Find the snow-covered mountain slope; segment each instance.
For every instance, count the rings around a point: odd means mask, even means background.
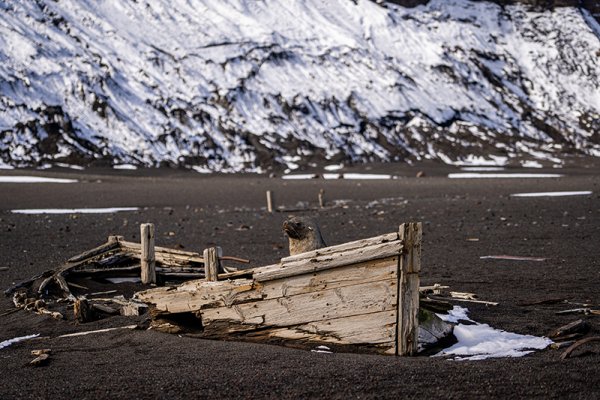
[[[434,0],[414,8],[362,0],[262,0],[111,0],[17,0],[0,3],[0,157],[5,164],[24,165],[58,162],[86,164],[101,162],[192,166],[213,171],[260,171],[275,165],[294,167],[318,160],[375,161],[433,159],[454,162],[481,155],[498,160],[518,157],[555,159],[563,154],[576,153],[600,156],[600,27],[587,11],[570,7],[535,13],[520,5],[502,7],[492,3],[461,0]]]

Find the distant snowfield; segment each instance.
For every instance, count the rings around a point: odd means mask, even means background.
[[[471,167],[461,167],[461,170],[466,171],[477,172],[481,172],[500,171],[505,170],[505,168],[503,167],[494,167],[478,166],[475,166]]]
[[[114,207],[112,208],[83,208],[61,209],[17,209],[11,210],[12,213],[19,214],[28,214],[32,215],[39,214],[73,214],[77,213],[88,214],[100,214],[107,213],[128,212],[135,211],[139,210],[139,207]]]
[[[453,330],[458,342],[436,354],[435,356],[454,356],[453,360],[482,360],[490,358],[509,357],[522,357],[536,350],[541,350],[546,348],[553,342],[547,338],[513,333],[495,329],[486,324],[477,323],[468,318],[468,309],[456,305],[447,315],[438,313],[439,317],[448,322],[458,323]],[[459,323],[461,320],[470,321],[470,324]]]
[[[374,174],[352,173],[345,173],[341,174],[337,173],[325,173],[321,175],[315,174],[299,174],[283,175],[281,179],[290,180],[296,180],[317,179],[322,176],[323,179],[330,180],[338,179],[357,180],[385,180],[394,179],[395,176],[388,174]]]
[[[0,176],[0,183],[75,183],[79,181],[75,179],[51,178],[35,176]]]
[[[559,164],[560,152],[600,156],[600,145],[589,138],[600,129],[600,76],[598,24],[577,7],[540,12],[523,5],[503,6],[483,1],[435,0],[411,9],[388,3],[383,6],[374,1],[323,0],[242,0],[66,1],[40,0],[0,2],[0,133],[0,165],[36,165],[73,159],[103,160],[125,165],[198,167],[200,171],[239,172],[262,172],[274,164],[294,171],[316,159],[328,163],[439,160],[456,166],[502,166],[515,159],[527,159],[526,166],[537,166],[537,162]]]
[[[467,172],[463,173],[452,173],[448,174],[448,178],[453,179],[489,179],[493,178],[502,179],[518,179],[541,178],[558,178],[564,176],[563,174],[548,174],[541,173],[537,174],[533,173],[472,173]]]
[[[541,192],[521,193],[517,193],[509,195],[512,197],[551,197],[574,196],[585,196],[590,195],[594,192],[590,191],[560,191],[556,192]]]
[[[137,166],[136,165],[128,164],[116,164],[118,165],[113,165],[113,169],[122,170],[137,170]]]

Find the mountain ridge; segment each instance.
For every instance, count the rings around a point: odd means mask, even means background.
[[[598,24],[589,12],[573,6],[534,12],[524,6],[465,1],[432,1],[410,8],[388,3],[384,7],[368,1],[335,0],[325,7],[315,0],[290,5],[284,1],[202,1],[194,8],[184,1],[143,3],[82,1],[78,3],[41,1],[0,5],[4,17],[0,25],[0,157],[5,164],[19,166],[63,162],[85,165],[129,163],[150,166],[166,165],[192,167],[200,171],[259,172],[274,168],[296,169],[317,161],[344,162],[439,160],[449,163],[486,159],[499,164],[529,157],[559,164],[561,154],[600,155],[600,96],[596,90],[600,85]]]

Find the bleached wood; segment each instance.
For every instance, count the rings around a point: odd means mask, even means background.
[[[87,260],[117,249],[119,248],[119,242],[115,239],[111,239],[114,237],[109,237],[109,240],[105,243],[95,248],[89,250],[78,255],[71,257],[66,263],[80,263]]]
[[[326,270],[313,274],[306,274],[295,276],[291,276],[284,280],[276,280],[263,282],[260,291],[265,299],[270,299],[306,293],[318,292],[327,289],[334,289],[346,286],[357,285],[365,283],[386,280],[396,280],[398,257],[391,257],[384,259],[354,264],[338,268]]]
[[[229,324],[251,325],[249,328],[254,329],[258,326],[289,326],[335,318],[396,309],[396,281],[381,281],[325,290],[315,293],[309,293],[281,298],[235,304],[230,307],[224,307],[208,308],[201,311],[202,319],[205,330],[210,330],[210,324],[215,321],[225,321]]]
[[[155,240],[154,225],[149,223],[140,225],[141,249],[141,280],[143,284],[156,283],[155,258],[155,249],[154,242]]]
[[[316,272],[352,264],[385,258],[399,254],[401,247],[401,241],[394,241],[384,243],[376,244],[366,247],[348,250],[317,256],[313,258],[293,261],[285,261],[279,266],[268,268],[261,268],[255,269],[253,277],[259,282],[285,278],[297,275]]]
[[[306,275],[294,277],[284,280],[272,281],[260,284],[248,279],[237,279],[233,281],[207,282],[203,280],[190,281],[173,288],[160,287],[137,293],[138,298],[142,301],[156,304],[157,309],[174,313],[195,311],[208,306],[231,306],[239,302],[244,302],[254,299],[260,300],[267,299],[272,299],[299,294],[317,292],[326,289],[333,289],[370,282],[386,280],[396,281],[397,263],[397,256],[387,259],[364,263],[333,270],[323,271],[316,276]]]
[[[155,255],[156,261],[163,263],[203,263],[204,261],[203,257],[199,253],[193,252],[189,252],[157,246],[155,246]],[[141,250],[141,244],[130,242],[120,242],[121,248],[128,255],[135,258],[140,258]]]
[[[316,344],[321,343],[336,345],[367,345],[377,353],[386,354],[393,353],[395,346],[395,323],[396,313],[392,311],[383,311],[327,320],[313,322],[291,327],[274,327],[253,332],[248,332],[244,337],[256,341],[266,341],[276,338],[286,341],[301,343],[312,342]],[[233,325],[228,325],[224,327],[228,332],[218,332],[218,335],[235,334],[240,332],[236,330],[239,326]]]
[[[136,295],[139,300],[152,304],[159,313],[193,312],[202,320],[204,337],[224,338],[232,335],[241,339],[260,341],[278,340],[304,343],[321,342],[342,345],[359,345],[376,353],[410,355],[416,352],[418,329],[417,313],[418,309],[421,224],[404,224],[399,232],[337,246],[337,252],[327,248],[283,259],[282,264],[252,269],[254,279],[241,279],[222,281],[190,281],[176,287],[151,289]],[[234,272],[249,275],[250,270]]]
[[[394,232],[370,238],[344,243],[339,245],[331,246],[311,251],[290,256],[281,259],[281,263],[284,264],[300,260],[309,259],[334,253],[357,249],[383,243],[395,241],[399,239],[397,232]]]
[[[273,199],[272,192],[269,190],[266,191],[267,207],[267,211],[270,213],[274,212],[273,211]]]
[[[220,265],[219,257],[222,256],[222,249],[219,247],[212,247],[204,250],[203,255],[204,260],[204,265],[205,279],[208,281],[217,281]]]
[[[189,281],[175,287],[160,287],[136,293],[135,298],[140,301],[152,304],[160,311],[174,313],[193,312],[212,305],[230,305],[237,301],[245,301],[253,299],[259,300],[263,296],[254,289],[254,282],[250,279],[238,279],[234,281],[228,281],[210,282],[202,280]]]
[[[418,335],[419,283],[420,260],[422,229],[421,223],[409,223],[400,225],[399,233],[399,237],[403,244],[403,250],[399,260],[398,308],[397,333],[397,341],[396,354],[401,356],[408,355],[413,355],[417,353]]]

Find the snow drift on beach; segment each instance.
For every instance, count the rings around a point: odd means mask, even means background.
[[[174,165],[194,167],[201,171],[263,171],[275,165],[295,169],[319,160],[355,162],[435,159],[454,164],[473,157],[530,158],[560,163],[559,154],[577,153],[600,156],[600,55],[599,26],[588,11],[572,7],[536,12],[523,5],[502,6],[484,1],[437,0],[412,8],[365,0],[347,1],[230,0],[82,1],[23,1],[0,2],[0,165],[81,164]]]
[[[495,329],[486,324],[476,323],[468,318],[468,309],[455,305],[448,315],[438,314],[443,320],[457,324],[454,328],[454,334],[459,342],[440,352],[435,356],[453,356],[455,360],[481,360],[489,358],[506,357],[521,357],[534,351],[545,349],[553,342],[547,338],[513,333]]]

